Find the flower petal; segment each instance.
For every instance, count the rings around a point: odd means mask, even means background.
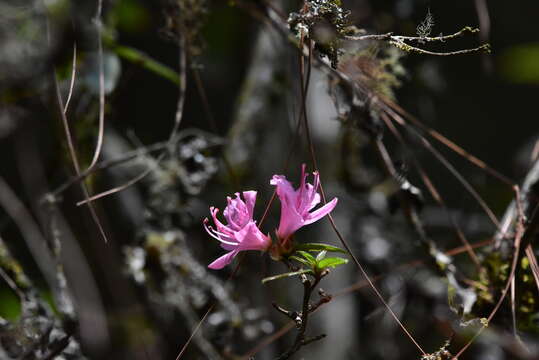
[[[284,199],[286,203],[294,207],[293,201],[296,197],[296,192],[293,187],[291,183],[287,180],[285,176],[279,175],[274,175],[272,179],[270,180],[270,184],[277,187],[277,193],[282,203]]]
[[[262,233],[253,221],[252,221],[239,232],[236,234],[237,238],[235,239],[240,243],[238,249],[241,250],[257,250],[264,251],[268,249],[271,244],[271,239],[267,236]]]
[[[249,219],[252,219],[253,217],[255,203],[256,201],[257,191],[251,191],[253,190],[249,191],[244,191],[243,194],[243,198],[245,199],[245,203],[247,211],[249,215]]]
[[[277,235],[282,239],[286,239],[304,225],[304,221],[302,215],[298,214],[295,208],[282,206],[281,209],[281,215],[280,220],[279,227],[277,231]]]
[[[209,267],[208,268],[214,269],[216,270],[221,269],[225,266],[231,263],[235,256],[238,254],[239,250],[234,250],[220,257],[207,266]]]
[[[336,205],[339,199],[335,198],[320,208],[310,213],[307,219],[305,220],[304,225],[312,224],[313,223],[317,221],[332,211]]]
[[[281,203],[281,213],[279,227],[277,231],[279,238],[284,239],[292,234],[303,225],[303,219],[302,214],[299,213],[296,206],[299,192],[295,190],[290,182],[286,180],[286,177],[281,175],[274,175],[270,183],[272,185],[277,186],[277,194]]]

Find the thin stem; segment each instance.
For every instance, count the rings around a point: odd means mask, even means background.
[[[335,223],[331,214],[328,214],[328,218],[333,229],[341,242],[351,257],[358,268],[368,281],[373,290],[390,313],[395,320],[424,356],[426,353],[402,323],[397,316],[389,306],[374,284],[370,279],[363,267],[352,252],[350,247],[337,228]],[[308,146],[313,166],[316,171],[319,172],[314,146],[311,136],[309,123],[306,108],[303,113],[304,127],[307,138]],[[301,84],[304,84],[303,75],[304,64],[303,59],[303,54],[300,54],[300,74]],[[320,182],[320,187],[323,203],[326,204],[327,200],[323,189],[322,182]],[[302,86],[302,98],[303,106],[306,107],[306,93]]]
[[[306,338],[306,332],[308,324],[309,315],[314,311],[310,304],[310,299],[313,291],[319,283],[323,275],[317,275],[311,282],[305,274],[301,274],[301,280],[304,288],[304,292],[301,312],[298,317],[294,318],[291,315],[295,313],[279,308],[278,310],[294,320],[299,328],[294,343],[287,351],[276,358],[276,360],[282,360],[289,359],[294,354],[299,351],[301,347],[325,337],[325,334],[324,334],[310,338]]]

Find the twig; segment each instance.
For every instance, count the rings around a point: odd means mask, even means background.
[[[92,169],[87,169],[79,175],[74,176],[46,195],[56,197],[62,193],[74,184],[83,180],[92,174],[100,170],[104,170],[130,161],[147,154],[151,153],[155,151],[162,150],[168,146],[168,141],[166,142],[161,142],[153,144],[143,148],[139,148],[135,150],[124,153],[123,155],[117,158],[98,162]]]
[[[6,283],[17,296],[22,303],[23,299],[24,301],[25,295],[21,290],[15,281],[6,273],[2,267],[0,267],[0,276]]]
[[[305,335],[307,328],[309,316],[312,311],[310,304],[310,298],[313,291],[321,280],[322,275],[316,275],[314,279],[311,282],[304,273],[300,277],[304,288],[304,292],[301,313],[294,318],[291,317],[296,312],[292,312],[279,308],[279,311],[292,318],[296,322],[296,326],[299,328],[294,342],[290,349],[276,358],[276,360],[283,360],[288,359],[303,346],[325,337],[325,335],[321,335],[307,339]]]
[[[149,167],[141,173],[125,183],[121,185],[100,193],[87,198],[83,200],[77,202],[76,205],[79,206],[90,203],[94,201],[107,196],[124,190],[130,187],[145,177],[150,173],[155,170],[158,165],[157,163]],[[160,156],[159,160],[163,157]]]
[[[481,31],[477,28],[473,28],[468,26],[455,33],[449,35],[434,37],[409,36],[392,36],[393,40],[400,41],[425,42],[443,42],[457,38],[461,37],[469,33],[472,34]]]
[[[473,48],[453,51],[447,52],[435,52],[427,50],[414,46],[408,44],[402,41],[392,40],[388,43],[404,51],[414,53],[426,55],[441,56],[449,56],[471,54],[481,52],[490,53],[490,44],[483,44],[477,47]]]
[[[158,142],[147,146],[143,146],[131,151],[126,152],[122,155],[116,158],[107,160],[102,160],[95,165],[93,169],[87,169],[78,176],[74,176],[46,195],[56,197],[62,193],[68,188],[74,184],[86,178],[97,171],[104,170],[122,164],[151,153],[154,152],[165,149],[171,145],[169,141]],[[198,129],[186,129],[179,133],[173,141],[174,145],[186,137],[198,134],[204,134],[208,137],[210,134]],[[212,141],[213,145],[223,145],[222,141],[215,137]]]
[[[298,319],[300,321],[302,320],[298,317],[298,313],[294,311],[290,311],[285,309],[274,302],[272,302],[272,305],[276,310],[284,315],[297,323],[298,323]]]
[[[439,56],[447,56],[467,54],[475,53],[483,51],[488,53],[490,50],[490,44],[483,44],[475,48],[446,52],[435,52],[423,49],[406,43],[406,41],[411,42],[423,43],[428,42],[443,42],[461,37],[467,34],[471,34],[479,32],[479,28],[465,27],[463,29],[453,34],[435,37],[413,36],[407,36],[393,35],[393,33],[352,36],[346,36],[343,38],[347,40],[360,41],[371,40],[382,41],[386,41],[390,44],[406,52],[414,52],[419,54]]]

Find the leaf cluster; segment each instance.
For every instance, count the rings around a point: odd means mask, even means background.
[[[319,279],[327,274],[330,269],[347,263],[349,260],[339,257],[327,257],[327,253],[330,252],[346,253],[346,251],[340,248],[330,245],[322,243],[306,243],[304,244],[295,244],[292,254],[286,259],[295,261],[301,264],[302,268],[297,270],[269,277],[263,279],[261,283],[266,283],[275,280],[305,274],[309,274]]]

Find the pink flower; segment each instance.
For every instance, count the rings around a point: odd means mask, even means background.
[[[240,198],[240,194],[236,192],[236,198],[234,199],[227,197],[228,204],[223,213],[228,224],[224,225],[217,218],[218,209],[210,206],[210,210],[216,229],[206,224],[210,221],[206,218],[204,221],[204,225],[207,232],[214,238],[221,242],[221,247],[229,252],[212,262],[208,267],[212,269],[220,269],[232,262],[233,258],[241,251],[248,250],[256,250],[265,251],[271,246],[271,238],[263,234],[258,228],[253,218],[253,213],[257,192],[255,191],[245,191],[243,194],[244,201]]]
[[[299,188],[295,190],[290,182],[286,180],[286,177],[281,175],[274,175],[269,184],[277,186],[277,191],[281,204],[281,213],[280,222],[277,234],[282,243],[286,243],[291,235],[303,226],[308,225],[317,221],[332,211],[339,200],[335,198],[315,211],[309,212],[320,203],[320,196],[317,191],[319,186],[319,176],[318,172],[314,172],[314,185],[306,182],[307,175],[305,171],[306,166],[303,163],[302,168],[301,183]]]

